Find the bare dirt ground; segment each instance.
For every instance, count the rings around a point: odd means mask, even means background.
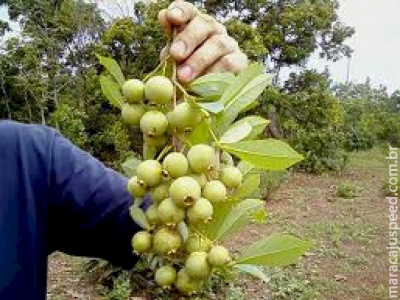
[[[240,285],[243,290],[243,295],[233,299],[250,299],[257,300],[266,299],[277,300],[282,299],[325,300],[385,300],[388,280],[386,244],[387,246],[387,212],[388,208],[382,188],[385,178],[387,169],[384,158],[386,153],[380,148],[372,151],[351,155],[350,166],[341,174],[317,176],[299,173],[293,175],[284,185],[272,201],[267,203],[268,221],[265,225],[250,225],[242,233],[229,243],[231,249],[240,250],[244,245],[275,232],[285,232],[310,240],[314,243],[314,247],[298,265],[284,269],[266,270],[267,275],[271,278],[269,285],[253,280],[241,278]],[[102,299],[88,280],[82,276],[82,260],[60,254],[56,254],[50,258],[48,289],[49,300],[90,299]],[[336,196],[337,186],[344,181],[357,186],[357,197],[350,199],[344,199]]]

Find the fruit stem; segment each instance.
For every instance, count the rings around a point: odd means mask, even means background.
[[[162,59],[162,60],[156,68],[148,74],[147,74],[143,80],[145,82],[157,72],[162,68],[165,68],[165,64],[166,65],[168,60],[170,57],[169,53],[165,58]]]
[[[175,59],[172,59],[172,82],[174,83],[173,100],[173,106],[174,110],[177,105],[177,63]],[[180,151],[181,147],[182,149],[182,144],[179,139],[175,131],[172,138],[172,141],[173,147],[175,151]],[[177,35],[178,34],[178,30],[177,28],[173,28],[172,42],[171,43],[172,45],[173,40]]]

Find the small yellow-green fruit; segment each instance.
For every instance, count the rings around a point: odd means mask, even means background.
[[[146,160],[139,165],[137,169],[137,175],[138,179],[144,181],[147,186],[150,187],[154,187],[158,185],[162,182],[162,167],[160,163],[156,160]]]
[[[158,209],[158,214],[160,221],[167,225],[170,225],[177,224],[183,221],[185,217],[185,211],[177,206],[172,199],[169,198],[164,200],[159,204]]]
[[[196,234],[192,234],[186,239],[185,244],[185,248],[188,253],[199,252],[207,252],[210,250],[211,246],[211,241],[209,241],[201,237],[200,235]]]
[[[221,170],[220,180],[229,188],[237,188],[241,185],[243,178],[243,176],[239,169],[235,167],[226,167]]]
[[[168,121],[166,117],[162,112],[156,110],[153,110],[146,112],[142,117],[140,121],[140,127],[142,132],[146,135],[151,137],[152,136],[162,136],[166,131],[168,127]]]
[[[200,123],[201,121],[201,115],[199,110],[195,108],[192,108],[189,103],[185,102],[178,104],[171,113],[169,119],[172,125],[176,127],[177,129],[181,130],[185,130],[185,129],[194,127]]]
[[[156,203],[159,203],[169,197],[169,192],[170,184],[169,182],[165,182],[151,189],[149,193],[151,200]]]
[[[181,247],[182,243],[182,239],[178,232],[172,229],[166,228],[162,228],[156,232],[153,238],[153,250],[155,254],[160,255],[169,255],[174,253]]]
[[[142,118],[146,111],[145,110],[144,106],[140,104],[124,104],[121,111],[121,116],[124,123],[131,126],[139,126],[141,118]]]
[[[203,191],[203,197],[214,203],[225,201],[227,197],[227,190],[225,186],[221,181],[217,180],[213,180],[209,182],[208,182],[204,188]]]
[[[208,261],[212,266],[217,267],[221,267],[225,266],[229,263],[231,262],[231,258],[229,252],[225,247],[221,246],[215,246],[209,251],[208,256]]]
[[[160,104],[165,104],[171,101],[173,96],[174,88],[173,84],[170,79],[164,76],[154,76],[148,80],[145,84],[145,95],[146,99],[155,103]]]
[[[190,296],[191,295],[195,294],[201,287],[203,283],[201,280],[191,278],[187,273],[187,272],[184,267],[183,269],[179,271],[177,275],[177,279],[175,283],[176,288],[178,289],[181,294]]]
[[[169,139],[165,136],[154,136],[144,135],[144,140],[145,144],[152,147],[161,148],[165,146],[168,140]]]
[[[165,158],[163,162],[163,166],[165,171],[167,172],[170,177],[175,178],[181,177],[187,174],[189,167],[187,159],[182,153],[178,152],[172,152],[174,153],[169,153]]]
[[[145,196],[147,192],[147,187],[145,182],[141,180],[140,181],[136,175],[135,177],[133,177],[128,181],[127,188],[128,192],[135,198],[140,198]]]
[[[125,98],[128,103],[132,103],[139,102],[144,100],[144,87],[145,87],[143,82],[137,79],[133,79],[126,81],[124,85],[123,86],[123,94]]]
[[[193,206],[188,209],[187,212],[188,219],[191,224],[203,223],[207,223],[208,222],[212,219],[213,213],[213,207],[211,203],[207,199],[201,198],[196,201],[196,202]]]
[[[194,146],[189,150],[189,151],[187,155],[190,167],[195,173],[204,173],[211,170],[215,160],[215,153],[214,149],[210,146],[205,144],[199,144]]]
[[[159,218],[158,208],[156,204],[152,204],[146,211],[146,216],[149,224],[152,225],[157,225],[159,222],[160,221]]]
[[[136,233],[132,239],[132,246],[135,252],[140,253],[144,253],[150,251],[152,246],[152,238],[151,234],[145,231],[141,231],[137,233]]]
[[[165,288],[168,287],[172,286],[176,280],[177,275],[176,271],[173,267],[169,266],[163,266],[158,269],[155,274],[155,280],[158,285]]]
[[[204,174],[192,174],[188,175],[188,176],[196,180],[199,184],[201,188],[204,188],[206,185],[208,181],[206,175]]]
[[[177,206],[183,208],[191,206],[200,198],[201,194],[201,188],[196,180],[188,176],[184,176],[177,179],[172,182],[169,192],[170,196]]]
[[[210,275],[211,271],[211,267],[208,262],[207,257],[208,254],[205,252],[194,252],[190,254],[185,263],[185,268],[187,273],[190,277],[195,278],[203,279]]]

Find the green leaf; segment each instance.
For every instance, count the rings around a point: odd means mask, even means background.
[[[223,111],[224,109],[224,107],[222,103],[218,101],[214,101],[216,102],[197,102],[197,106],[210,112],[214,114],[217,114]]]
[[[114,59],[106,57],[96,54],[96,55],[99,60],[100,64],[102,64],[118,83],[121,89],[125,82],[125,80],[124,76],[118,64]]]
[[[207,143],[210,141],[210,123],[208,119],[204,119],[198,124],[188,138],[188,142],[193,146],[198,144]]]
[[[241,256],[237,260],[237,264],[246,264],[267,266],[269,267],[284,266],[292,264],[298,260],[311,246],[309,242],[301,240],[295,237],[287,235],[275,235],[265,238],[257,242],[245,250]]]
[[[220,101],[224,104],[226,104],[232,101],[240,92],[243,88],[255,78],[264,73],[264,68],[262,64],[257,63],[253,63],[242,72],[241,73],[225,91]]]
[[[146,216],[143,210],[139,207],[132,206],[130,210],[130,214],[133,220],[141,227],[146,230],[150,229],[150,225],[149,224]]]
[[[142,161],[134,157],[129,157],[122,165],[122,169],[127,176],[132,177],[136,176],[136,171],[138,166],[141,162]]]
[[[229,103],[225,103],[225,107],[224,112],[217,117],[216,126],[216,131],[220,134],[226,131],[229,127],[234,121],[240,113],[257,100],[258,97],[262,94],[265,89],[271,82],[271,76],[263,74],[255,78],[242,89]]]
[[[232,154],[245,161],[253,164],[261,169],[276,170],[283,170],[295,164],[304,158],[294,150],[287,144],[279,140],[273,139],[268,139],[266,140],[258,140],[244,141],[233,144],[225,144],[221,145],[223,150]]]
[[[211,102],[198,102],[197,99],[190,97],[187,100],[190,105],[195,108],[203,109],[214,114],[216,114],[222,111],[223,111],[224,107],[219,101]]]
[[[100,83],[102,91],[104,95],[108,100],[111,105],[113,106],[121,109],[124,102],[124,100],[119,87],[117,83],[114,80],[107,76],[101,74],[100,79]]]
[[[266,283],[269,283],[270,280],[264,272],[259,266],[242,264],[238,264],[233,267],[237,269],[242,272],[243,272],[260,279]]]
[[[249,136],[253,129],[250,123],[246,122],[241,123],[231,127],[229,130],[224,133],[220,139],[219,143],[225,143],[227,144],[236,143],[244,139]]]
[[[258,210],[263,206],[263,202],[258,199],[249,199],[238,203],[224,219],[219,228],[217,232],[216,239],[219,240],[223,240],[230,237],[235,233],[251,222],[253,213]]]
[[[237,167],[241,172],[244,177],[254,169],[255,169],[255,166],[252,164],[248,162],[244,161],[240,161]]]
[[[225,201],[227,202],[215,203],[213,204],[214,210],[213,217],[212,221],[207,224],[203,224],[199,226],[198,227],[197,229],[201,231],[205,236],[211,240],[216,240],[220,228],[224,220],[229,213],[237,202],[229,201]]]
[[[231,128],[239,125],[244,123],[248,123],[252,126],[252,130],[248,137],[245,139],[252,139],[256,138],[262,134],[265,130],[265,129],[270,123],[270,121],[262,117],[258,116],[250,116],[243,118],[234,123]]]
[[[255,196],[254,194],[258,191],[260,186],[261,180],[261,175],[256,173],[251,173],[244,177],[243,183],[241,185],[234,194],[231,199],[236,200],[244,199],[246,198]]]
[[[218,97],[222,95],[228,86],[229,87],[233,82],[236,78],[234,74],[230,73],[213,73],[198,78],[189,85],[189,90],[203,97],[209,98],[210,97]]]

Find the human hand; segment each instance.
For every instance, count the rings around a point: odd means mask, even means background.
[[[159,12],[159,21],[169,36],[172,34],[172,28],[176,28],[178,33],[174,39],[170,49],[170,55],[179,63],[178,72],[178,80],[184,83],[188,83],[199,76],[207,73],[220,72],[231,72],[237,74],[247,67],[248,61],[247,57],[240,49],[236,40],[229,36],[225,27],[210,16],[202,13],[193,5],[185,1],[176,0],[168,8]]]

